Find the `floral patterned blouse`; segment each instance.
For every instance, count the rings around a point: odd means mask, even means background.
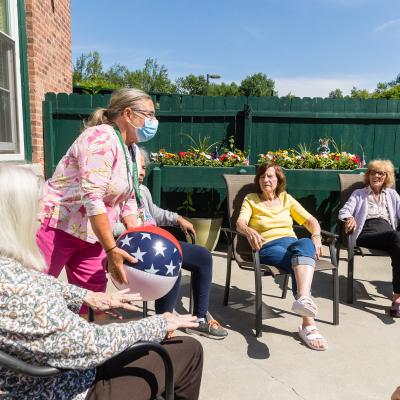
[[[104,325],[90,324],[77,314],[82,304],[86,290],[60,281],[52,277],[24,267],[15,260],[0,257],[0,349],[30,363],[70,369],[59,376],[48,378],[35,378],[23,376],[0,367],[0,398],[24,400],[31,399],[68,399],[81,400],[85,398],[88,390],[94,382],[96,367],[140,340],[161,340],[166,335],[167,327],[165,317],[158,315],[137,321]]]
[[[119,217],[125,217],[133,214],[138,215],[138,210],[133,189],[132,176],[132,159],[125,144],[123,149],[116,133],[112,126],[104,124],[84,130],[71,146],[64,157],[60,161],[52,177],[46,182],[43,200],[43,208],[40,217],[41,221],[47,219],[50,226],[62,230],[90,243],[94,243],[98,240],[91,227],[89,216],[107,213],[112,227]],[[136,151],[136,162],[140,167],[140,152]]]

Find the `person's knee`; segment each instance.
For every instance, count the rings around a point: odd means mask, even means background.
[[[185,344],[185,347],[187,350],[189,352],[184,354],[190,354],[191,356],[199,361],[199,365],[202,366],[203,362],[203,348],[200,342],[196,339],[191,337],[186,336],[182,338]]]
[[[315,248],[314,244],[311,239],[307,238],[302,238],[300,239],[299,239],[290,246],[289,246],[288,250],[295,256],[303,256],[308,257],[315,258]]]

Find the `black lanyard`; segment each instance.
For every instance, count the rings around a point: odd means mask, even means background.
[[[138,208],[143,208],[143,202],[139,184],[138,170],[136,162],[136,156],[131,145],[129,149],[131,155],[132,161],[132,170],[129,166],[129,162],[127,154],[125,149],[125,145],[123,141],[121,133],[118,127],[114,124],[114,129],[116,132],[120,142],[125,157],[127,173],[130,195],[134,189],[135,193],[135,196]],[[133,184],[133,190],[131,185],[131,181]]]

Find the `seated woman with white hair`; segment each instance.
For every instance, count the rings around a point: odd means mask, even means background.
[[[0,367],[0,397],[10,399],[52,399],[56,398],[71,399],[150,399],[162,395],[165,388],[163,367],[153,352],[130,360],[120,358],[109,361],[112,357],[122,352],[138,341],[161,341],[171,329],[197,327],[193,316],[177,316],[167,313],[140,320],[104,325],[91,324],[77,314],[84,303],[96,310],[102,311],[120,307],[135,311],[134,301],[142,299],[139,294],[128,294],[125,290],[111,294],[95,292],[65,283],[41,272],[45,269],[45,262],[35,240],[35,234],[39,226],[36,216],[39,209],[42,180],[26,168],[2,164],[0,168],[0,218],[2,222],[0,233],[0,350],[32,364],[50,366],[67,370],[60,375],[46,378],[26,377]],[[189,337],[177,337],[172,341],[166,340],[163,344],[173,363],[175,396],[181,399],[198,399],[202,372],[202,348],[198,341]]]

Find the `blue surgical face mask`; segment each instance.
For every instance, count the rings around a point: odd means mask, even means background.
[[[154,118],[150,119],[151,118],[145,118],[143,127],[136,127],[132,122],[128,121],[136,130],[137,142],[139,143],[146,142],[148,141],[154,137],[157,131],[159,122],[158,121],[158,120]]]

